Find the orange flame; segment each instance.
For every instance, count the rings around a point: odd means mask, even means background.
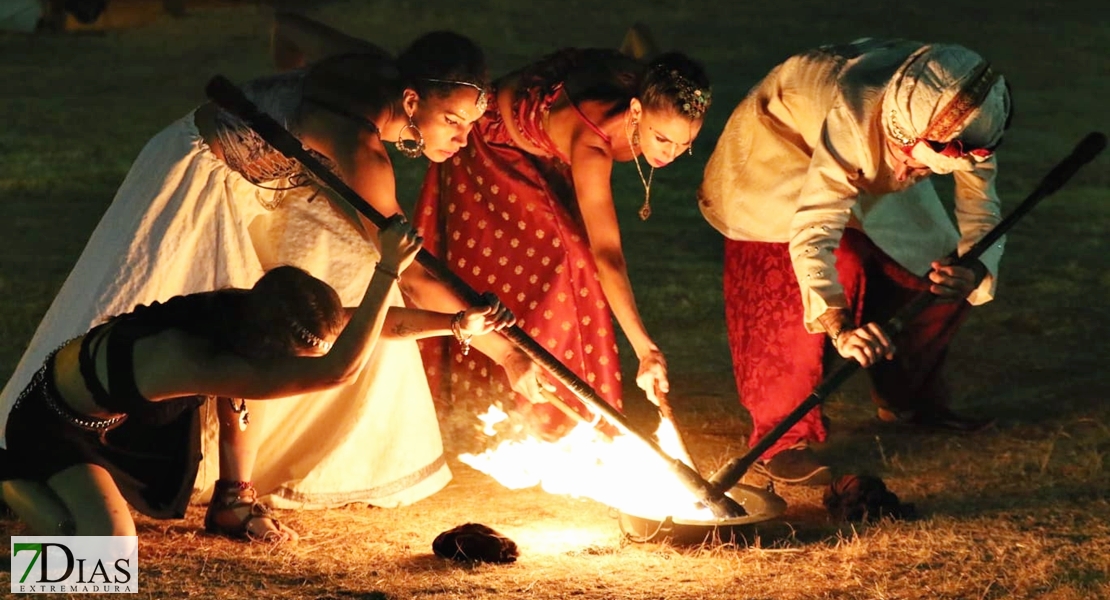
[[[698,508],[698,500],[673,473],[667,462],[636,436],[619,435],[609,441],[584,422],[558,441],[548,442],[531,437],[521,441],[505,441],[479,454],[463,454],[458,457],[462,462],[490,476],[511,490],[538,486],[549,493],[589,498],[629,514],[644,516],[671,516],[694,520],[715,518],[707,508]],[[659,444],[670,456],[681,456],[678,434],[670,420],[662,419],[656,435]],[[509,417],[498,408],[492,405],[479,419],[485,424],[485,434],[494,435],[493,426]]]

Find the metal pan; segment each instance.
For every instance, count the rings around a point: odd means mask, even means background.
[[[618,511],[617,518],[621,531],[628,540],[638,543],[668,543],[676,545],[689,545],[727,543],[739,543],[752,540],[759,532],[759,525],[776,519],[785,512],[787,505],[783,499],[769,490],[739,483],[726,493],[743,507],[747,514],[741,517],[724,519],[707,518],[703,520],[669,516],[649,515],[635,515]]]

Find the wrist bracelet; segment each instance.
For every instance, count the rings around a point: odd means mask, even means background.
[[[400,277],[399,273],[381,265],[379,262],[375,267],[375,271],[379,271],[391,277],[395,280],[399,281]]]
[[[456,340],[461,346],[461,351],[464,356],[468,354],[470,348],[470,344],[472,336],[468,334],[464,335],[462,331],[462,321],[465,317],[466,311],[460,311],[452,317],[450,328]]]

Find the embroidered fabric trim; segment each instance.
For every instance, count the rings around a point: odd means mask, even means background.
[[[981,105],[999,77],[991,68],[988,62],[983,61],[976,68],[963,88],[942,108],[937,112],[936,116],[932,119],[928,128],[920,137],[923,139],[943,142],[952,139],[962,129],[968,116]]]
[[[369,499],[371,505],[375,499],[388,497],[415,486],[433,476],[447,466],[446,454],[442,454],[428,464],[405,476],[382,484],[378,486],[349,492],[340,492],[328,494],[305,494],[284,486],[277,488],[272,494],[292,502],[334,505],[340,505],[355,502],[364,502]]]

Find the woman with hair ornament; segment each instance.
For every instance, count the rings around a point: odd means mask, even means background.
[[[346,305],[357,305],[379,259],[377,229],[321,189],[299,163],[282,156],[235,116],[210,103],[202,105],[152,138],[140,153],[43,320],[0,399],[4,416],[51,351],[109,316],[179,295],[226,287],[249,288],[267,269],[284,264],[297,266],[333,285]],[[193,499],[209,502],[208,530],[233,537],[271,538],[285,530],[261,506],[307,509],[358,503],[389,507],[412,503],[441,489],[450,479],[434,408],[415,340],[401,339],[379,345],[356,378],[342,386],[315,391],[301,398],[244,404],[221,401],[203,410],[203,454]],[[388,144],[442,162],[465,146],[470,128],[482,113],[488,78],[483,52],[470,38],[445,30],[422,35],[396,57],[367,42],[344,45],[342,52],[308,57],[302,68],[247,82],[242,88],[250,100],[293,133],[380,214],[401,213]],[[300,28],[307,20],[279,13],[275,33],[287,51],[306,39]],[[403,307],[401,291],[392,289],[387,303]]]
[[[513,324],[513,316],[496,302],[455,315],[432,313],[389,306],[388,299],[397,284],[399,274],[413,259],[423,240],[399,217],[381,232],[382,256],[357,308],[345,310],[337,293],[327,284],[292,266],[271,268],[249,289],[228,289],[173,297],[110,318],[52,351],[6,416],[7,448],[0,450],[0,497],[39,535],[136,535],[129,505],[155,518],[183,518],[200,460],[200,406],[216,399],[272,399],[339,387],[358,377],[377,345],[390,338],[447,335],[453,328],[473,337]],[[261,504],[251,514],[271,521],[275,529],[251,534],[270,541],[293,539],[297,534],[279,524]],[[209,511],[205,528],[226,531],[243,524],[233,512]]]
[[[558,51],[496,81],[487,111],[477,123],[463,152],[429,169],[413,217],[427,240],[427,247],[474,287],[493,291],[516,313],[522,329],[595,389],[612,406],[621,408],[622,384],[613,315],[628,338],[639,364],[636,382],[653,402],[659,403],[669,388],[664,354],[649,335],[637,309],[626,265],[611,184],[614,162],[633,162],[645,193],[639,217],[649,218],[653,173],[689,150],[699,133],[711,101],[710,83],[701,65],[680,52],[664,53],[647,64],[612,50],[571,48]],[[533,432],[544,437],[559,437],[574,423],[551,403],[533,403],[536,393],[515,397],[500,369],[486,361],[431,344],[424,345],[428,374],[442,401],[479,407],[507,399],[527,416]],[[581,406],[563,386],[541,378],[533,383],[577,408]],[[448,299],[414,295],[420,305],[454,311]]]

